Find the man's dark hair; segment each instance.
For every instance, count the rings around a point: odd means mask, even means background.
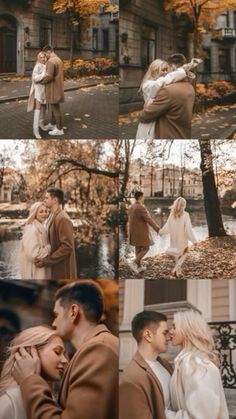
[[[45,45],[42,49],[43,52],[54,51],[54,48],[48,44],[49,45]]]
[[[98,284],[93,281],[88,280],[84,281],[80,281],[82,280],[64,286],[57,291],[55,297],[56,300],[60,300],[60,305],[67,309],[70,305],[74,303],[80,305],[82,308],[86,319],[91,322],[97,324],[100,320],[104,311],[104,303],[102,290]]]
[[[64,200],[64,193],[61,189],[52,187],[47,189],[47,193],[49,193],[52,197],[56,197],[58,199],[58,203],[61,204],[63,204]]]
[[[142,337],[142,333],[145,328],[149,326],[150,327],[154,325],[158,327],[159,327],[159,323],[163,321],[167,321],[167,317],[164,314],[153,311],[144,311],[135,315],[135,316],[132,321],[131,326],[132,334],[138,344],[141,341]]]
[[[168,64],[172,64],[177,66],[178,67],[182,66],[182,65],[186,64],[187,61],[185,56],[183,54],[179,53],[175,53],[175,54],[170,55],[167,60]]]
[[[134,195],[135,199],[137,200],[142,196],[144,195],[142,191],[136,191]]]

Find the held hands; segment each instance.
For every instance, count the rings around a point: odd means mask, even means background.
[[[40,259],[36,258],[35,257],[34,262],[36,266],[36,267],[40,268],[44,266],[46,266],[46,262],[45,259]]]
[[[24,348],[19,348],[18,352],[16,352],[15,357],[15,361],[14,365],[12,369],[12,374],[15,380],[20,386],[23,381],[23,380],[30,376],[34,374],[40,374],[40,360],[38,354],[38,353],[35,347],[31,347],[31,353],[27,352],[28,351]]]

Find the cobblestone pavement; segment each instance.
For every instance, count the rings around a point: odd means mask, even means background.
[[[64,136],[56,137],[63,139],[107,139],[118,138],[118,84],[106,85],[102,84],[95,87],[87,87],[77,90],[70,91],[65,94],[66,102],[61,106],[63,115],[63,124],[65,128],[65,132]],[[28,139],[33,138],[32,130],[33,112],[26,113],[27,100],[18,100],[20,101],[5,102],[0,104],[0,139]],[[53,138],[47,133],[41,132],[43,138]]]
[[[204,139],[208,138],[213,139],[226,139],[231,137],[236,131],[236,104],[229,106],[217,106],[213,108],[209,109],[204,113],[199,114],[195,115],[193,120],[192,127],[192,138],[200,139],[200,138]],[[119,134],[121,138],[135,138],[138,123],[135,121],[120,126]],[[122,116],[122,119],[127,117],[126,116]]]

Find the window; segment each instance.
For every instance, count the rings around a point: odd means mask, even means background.
[[[204,66],[204,72],[209,73],[211,72],[211,50],[210,48],[203,50],[205,51]]]
[[[223,48],[219,48],[218,53],[219,51],[219,72],[224,73],[230,73],[231,68],[230,61],[230,49]]]
[[[109,29],[103,29],[102,34],[103,32],[103,50],[105,51],[109,51]]]
[[[145,26],[142,27],[142,65],[145,67],[149,65],[156,57],[156,33],[154,29],[145,25]]]
[[[42,48],[46,45],[52,45],[52,20],[50,19],[44,18],[40,18],[39,36],[40,48]]]
[[[94,50],[98,50],[98,30],[97,28],[93,28],[92,31],[92,49]]]

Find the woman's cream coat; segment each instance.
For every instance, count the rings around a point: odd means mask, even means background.
[[[39,268],[34,264],[35,259],[42,259],[46,257],[50,254],[51,248],[50,244],[48,243],[46,227],[36,219],[31,223],[25,226],[21,244],[20,259],[21,279],[50,279],[51,271],[49,267],[45,267]]]
[[[220,374],[219,369],[212,362],[197,355],[192,352],[188,352],[184,350],[176,357],[174,372],[171,378],[170,388],[172,409],[174,412],[166,410],[166,419],[229,419],[228,411]]]
[[[23,404],[20,388],[19,386],[15,385],[16,386],[9,387],[7,390],[0,394],[0,419],[27,419],[25,410]]]

